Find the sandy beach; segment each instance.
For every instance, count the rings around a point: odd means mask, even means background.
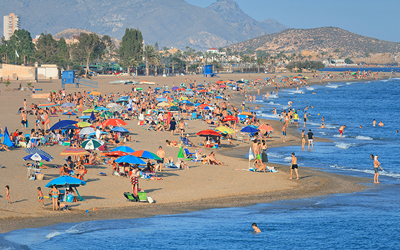
[[[85,177],[87,185],[79,188],[79,192],[85,200],[71,204],[72,213],[53,211],[50,199],[45,199],[46,206],[42,207],[38,201],[36,188],[40,186],[47,196],[47,190],[44,186],[52,179],[59,176],[58,168],[43,169],[44,180],[29,181],[26,177],[26,163],[21,159],[27,154],[22,148],[0,152],[0,167],[0,181],[2,185],[0,193],[0,233],[22,228],[42,226],[65,222],[74,222],[92,220],[134,218],[176,213],[212,208],[241,206],[287,199],[293,199],[341,193],[357,192],[367,188],[361,184],[366,179],[328,173],[308,168],[299,168],[300,180],[289,180],[289,166],[268,163],[277,169],[280,173],[255,173],[241,170],[248,169],[248,161],[238,156],[249,149],[251,143],[234,141],[234,146],[228,146],[227,141],[222,141],[222,149],[215,150],[217,159],[225,163],[225,166],[207,165],[194,162],[188,162],[190,169],[167,169],[157,174],[163,180],[139,180],[139,187],[155,200],[155,204],[127,202],[122,192],[130,191],[131,186],[128,178],[112,175],[112,168],[108,165],[87,166],[88,172]],[[7,127],[10,133],[17,129],[21,130],[19,108],[23,106],[23,100],[26,99],[28,104],[48,101],[44,99],[32,99],[31,91],[5,91],[5,86],[1,84],[0,111],[0,127]],[[165,140],[179,140],[179,135],[172,136],[170,132],[144,131],[142,127],[137,126],[137,120],[128,121],[127,129],[131,129],[131,137],[137,141],[127,144],[136,150],[147,150],[155,153],[159,146],[163,146],[167,157],[173,157],[176,162],[179,148],[165,147]],[[135,79],[156,82],[156,85],[143,85],[144,90],[148,87],[177,86],[187,78],[198,82],[219,80],[214,78],[203,78],[201,74],[171,77],[150,77],[140,76]],[[269,147],[277,147],[300,144],[300,135],[289,126],[286,143],[282,143],[280,130],[281,126],[278,121],[267,121],[276,131],[267,142]],[[98,91],[102,93],[131,91],[132,85],[113,85],[108,83],[112,81],[132,78],[125,76],[100,76],[93,79],[99,83]],[[191,140],[196,146],[204,139],[196,136],[197,131],[211,127],[200,120],[186,120],[187,126],[185,134],[189,134]],[[64,164],[64,157],[58,155],[66,147],[58,146],[41,147],[47,152],[54,156],[54,160],[45,164],[49,166]],[[43,89],[39,94],[61,89],[61,79],[44,82],[34,83],[35,88]],[[219,79],[249,79],[248,74],[221,74]],[[312,73],[304,73],[303,76],[310,76],[309,85],[338,81],[351,81],[337,78],[321,82],[312,78]],[[243,98],[237,93],[226,91],[234,97],[228,102],[238,108]],[[66,88],[66,93],[91,91],[91,88],[82,86],[77,90],[71,85]],[[5,184],[10,186],[12,204],[5,203]],[[251,74],[250,79],[272,77],[274,74]],[[51,125],[60,119],[68,119],[59,113],[59,117],[52,117]],[[12,82],[10,89],[17,88],[19,84],[26,86],[25,82]],[[379,78],[389,78],[389,73],[379,73]],[[261,92],[272,91],[273,87],[262,87]],[[202,153],[207,154],[212,150],[202,147]],[[33,123],[33,116],[28,116],[31,130]],[[108,176],[99,176],[98,172],[105,172]]]

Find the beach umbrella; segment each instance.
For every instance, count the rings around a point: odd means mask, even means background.
[[[214,107],[208,106],[207,106],[202,109],[204,110],[214,110]]]
[[[221,96],[216,96],[215,99],[223,99],[223,97]]]
[[[259,130],[263,130],[269,132],[275,130],[269,125],[263,124],[258,127]]]
[[[89,121],[93,122],[94,121],[96,120],[95,116],[93,111],[92,111],[90,116]]]
[[[220,133],[210,129],[206,129],[208,130],[203,130],[197,133],[198,136],[221,136]]]
[[[28,160],[39,161],[43,160],[47,161],[51,161],[52,160],[44,155],[42,155],[37,153],[33,153],[35,154],[30,154],[24,157],[23,156],[23,160]]]
[[[124,133],[128,133],[130,132],[126,129],[121,127],[113,127],[115,128],[111,129],[111,131],[116,132]]]
[[[161,102],[156,105],[159,107],[165,107],[170,106],[170,104],[166,102]]]
[[[142,165],[146,165],[146,162],[139,158],[133,155],[124,155],[126,156],[122,156],[116,159],[115,162],[120,163],[137,164]]]
[[[135,89],[137,90],[143,90],[143,88],[139,88],[141,87],[137,88]]]
[[[112,113],[108,111],[104,111],[100,116],[100,117],[105,118],[111,117],[114,115]]]
[[[302,76],[302,74],[298,74],[298,76]]]
[[[69,148],[71,147],[67,148],[60,153],[60,156],[76,156],[87,155],[90,153],[85,150],[81,148]]]
[[[253,114],[249,112],[244,112],[240,113],[240,115],[253,116]]]
[[[164,91],[162,92],[163,94],[168,93],[172,93],[169,91]]]
[[[235,131],[232,129],[225,126],[220,126],[216,128],[216,131],[226,134],[233,134]]]
[[[14,145],[15,144],[11,141],[8,131],[7,127],[6,125],[4,135],[4,139],[3,144],[7,145],[9,147],[13,147]]]
[[[87,150],[91,150],[96,149],[103,145],[104,143],[103,141],[96,139],[89,139],[87,140],[86,140],[81,143],[81,147]]]
[[[51,160],[55,158],[43,150],[39,148],[34,147],[36,148],[34,148],[27,148],[25,149],[26,153],[31,154],[39,153],[37,154],[42,155],[50,159]]]
[[[60,121],[54,124],[50,129],[51,130],[61,129],[62,128],[69,125],[75,124],[78,122],[71,120],[63,120],[61,121]]]
[[[88,119],[91,117],[87,115],[82,115],[84,116],[79,117],[79,119]]]
[[[84,127],[84,128],[80,130],[79,134],[82,135],[88,135],[95,132],[95,130],[91,127]]]
[[[139,150],[141,151],[136,151],[132,153],[129,154],[131,155],[142,158],[157,160],[161,160],[162,159],[155,154],[151,152],[143,150]]]
[[[62,176],[52,180],[44,186],[47,188],[51,188],[52,186],[61,187],[67,186],[72,187],[77,187],[81,185],[86,185],[86,182],[83,181],[77,178],[69,176]]]
[[[238,80],[240,81],[236,81],[236,83],[246,83],[244,81]]]
[[[83,113],[92,113],[93,112],[97,113],[100,111],[92,109],[88,109],[82,112]]]
[[[176,91],[180,88],[178,87],[174,86],[176,87],[172,87],[171,89],[172,91]]]
[[[63,115],[68,115],[69,117],[67,118],[70,118],[71,115],[75,115],[77,114],[71,111],[73,110],[69,110],[68,112],[63,113]]]
[[[128,124],[124,121],[120,119],[108,119],[106,120],[102,123],[102,125],[103,127],[108,126],[124,126]]]
[[[119,157],[123,156],[128,155],[128,153],[120,151],[113,151],[105,153],[105,156],[112,157]]]
[[[47,103],[39,104],[38,107],[41,108],[47,108],[56,106],[58,105],[53,102],[49,103]]]
[[[72,125],[68,125],[64,127],[60,128],[60,129],[64,130],[71,129],[75,129],[73,130],[78,129],[80,129],[74,125],[70,124]]]
[[[131,147],[125,146],[120,146],[118,147],[117,147],[112,150],[111,151],[111,152],[120,151],[127,153],[131,153],[135,152]]]
[[[66,108],[73,107],[77,106],[73,103],[68,102],[64,103],[61,105],[61,107]]]
[[[231,115],[226,116],[223,120],[224,122],[229,121],[236,121],[237,119],[237,118]]]
[[[180,108],[176,106],[173,106],[169,108],[169,111],[180,111]]]
[[[119,105],[115,103],[110,103],[105,106],[108,108],[112,108],[120,106]]]
[[[97,91],[92,91],[88,93],[91,95],[97,96],[101,95],[101,93]]]
[[[185,157],[183,147],[181,146],[179,151],[178,154],[177,158],[180,159],[184,159]]]
[[[250,126],[247,126],[241,129],[241,132],[252,133],[258,132],[258,129]]]
[[[352,75],[352,76],[357,74],[358,73],[354,72],[350,74]]]
[[[271,78],[270,77],[267,77],[263,80],[267,80]]]
[[[108,111],[109,109],[105,107],[101,106],[99,106],[95,108],[95,110],[100,111]]]
[[[160,103],[163,102],[167,102],[167,99],[163,97],[160,97],[158,98],[155,99]]]
[[[91,124],[87,122],[78,122],[76,125],[80,128],[87,127],[91,126]]]

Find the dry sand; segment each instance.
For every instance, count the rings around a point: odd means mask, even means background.
[[[51,200],[45,199],[45,208],[38,202],[36,188],[40,186],[47,196],[47,190],[44,186],[50,180],[59,176],[57,168],[43,169],[44,180],[29,181],[26,177],[26,168],[22,159],[26,154],[23,149],[14,149],[10,152],[0,152],[0,165],[7,167],[0,169],[0,233],[27,227],[38,227],[63,222],[75,222],[88,220],[146,217],[159,214],[181,213],[188,211],[220,207],[242,206],[285,199],[291,199],[339,193],[360,191],[366,187],[356,183],[364,182],[364,179],[332,174],[310,169],[301,168],[299,172],[301,177],[299,181],[287,179],[289,167],[275,164],[267,164],[277,168],[280,173],[256,173],[234,169],[248,169],[248,160],[232,157],[248,150],[250,143],[235,142],[233,147],[226,146],[227,142],[222,140],[222,149],[216,151],[218,159],[224,162],[227,166],[204,165],[200,163],[188,162],[190,169],[180,170],[169,169],[157,174],[164,180],[139,180],[139,186],[157,202],[155,204],[127,202],[122,193],[130,190],[131,186],[128,178],[113,176],[110,165],[88,166],[88,172],[85,178],[87,185],[78,189],[85,201],[71,204],[72,212],[68,213],[52,210]],[[20,115],[15,115],[25,99],[30,103],[47,102],[43,99],[31,99],[31,91],[6,91],[2,84],[0,103],[0,127],[7,126],[10,133],[20,128]],[[146,150],[156,153],[158,146],[162,145],[168,157],[173,155],[175,162],[179,148],[165,147],[165,139],[179,141],[179,136],[172,136],[170,132],[145,131],[137,125],[137,121],[129,121],[127,128],[132,128],[132,138],[138,141],[129,145],[136,150]],[[157,82],[150,87],[179,85],[186,78],[200,82],[211,80],[195,74],[195,76],[159,77],[138,77],[137,80],[145,80]],[[105,93],[130,91],[132,85],[110,85],[109,81],[124,79],[129,77],[104,76],[93,79],[99,82],[98,91]],[[269,147],[300,144],[300,136],[289,127],[286,143],[282,143],[280,133],[276,132],[268,143]],[[209,127],[204,122],[187,120],[187,132],[196,146],[202,140],[194,134]],[[52,146],[42,148],[56,158],[46,165],[63,164],[65,159],[58,154],[66,147]],[[60,89],[60,80],[35,83],[34,87],[43,89],[42,93]],[[221,79],[233,79],[248,78],[248,74],[221,75]],[[91,88],[82,86],[77,90],[71,85],[67,85],[66,93],[92,90]],[[10,186],[12,204],[5,203],[5,184]],[[273,74],[250,74],[251,79],[264,78]],[[52,117],[51,125],[60,119],[67,119],[68,116]],[[277,122],[268,121],[279,132],[281,127]],[[16,88],[20,82],[12,82],[10,89]],[[28,120],[32,129],[33,117],[28,115]],[[98,176],[98,172],[105,172],[109,176]],[[241,98],[237,97],[231,103],[237,104]],[[202,148],[203,153],[210,153],[209,149]]]

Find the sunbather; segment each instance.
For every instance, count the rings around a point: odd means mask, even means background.
[[[211,152],[210,155],[209,154],[206,158],[207,163],[211,165],[212,164],[220,165],[224,165],[224,163],[220,161],[218,161],[215,157],[215,153],[213,152]]]

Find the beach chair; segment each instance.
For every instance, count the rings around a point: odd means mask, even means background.
[[[133,194],[128,192],[124,192],[124,196],[128,201],[133,202],[138,202],[139,200],[139,198],[134,196]]]
[[[193,156],[196,154],[194,153],[190,153],[188,149],[186,148],[184,148],[184,153],[185,151],[186,158],[190,159],[194,157]]]
[[[196,120],[197,118],[197,113],[195,112],[193,112],[191,116],[191,120]]]

